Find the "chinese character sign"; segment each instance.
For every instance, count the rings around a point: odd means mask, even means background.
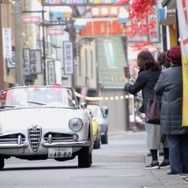
[[[23,51],[23,59],[24,65],[23,63],[24,69],[24,75],[30,75],[30,50],[28,48],[24,48]]]
[[[11,38],[11,29],[9,28],[4,28],[2,29],[3,41],[3,57],[7,59],[11,59],[12,55],[12,51]]]
[[[73,74],[73,51],[72,42],[65,42],[63,43],[64,57],[64,62],[65,74]]]
[[[41,51],[39,50],[30,50],[30,70],[31,74],[40,74],[42,72],[41,59]]]
[[[47,66],[48,70],[47,68],[48,72],[48,84],[51,85],[55,83],[56,82],[55,77],[55,65],[54,61],[49,61],[47,62]]]
[[[15,49],[13,46],[12,51],[12,57],[7,59],[6,58],[7,68],[10,69],[15,69],[15,64],[16,64],[15,60],[16,62],[15,57]]]

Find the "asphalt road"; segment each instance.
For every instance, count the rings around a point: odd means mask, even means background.
[[[147,149],[145,141],[145,132],[140,132],[136,133],[128,132],[116,135],[111,135],[109,138],[109,144],[105,145],[101,145],[101,149],[93,150],[93,165],[89,168],[83,168],[79,169],[77,166],[77,158],[71,161],[57,162],[53,160],[39,161],[29,161],[16,159],[14,158],[6,160],[5,167],[0,173],[0,188],[7,188],[11,187],[18,188],[97,188],[151,188],[168,188],[183,188],[188,186],[186,183],[182,182],[179,177],[177,178],[178,182],[173,179],[177,184],[173,186],[168,177],[164,182],[162,173],[166,175],[166,172],[159,170],[157,171],[145,170],[145,166]]]

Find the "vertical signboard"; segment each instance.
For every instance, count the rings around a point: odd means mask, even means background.
[[[73,51],[72,42],[64,42],[63,44],[64,64],[65,74],[73,74]]]
[[[3,57],[7,59],[11,59],[12,55],[12,51],[11,38],[11,29],[9,28],[3,28],[2,30],[3,46]]]
[[[47,64],[48,78],[48,84],[51,85],[55,83],[56,82],[55,75],[55,65],[54,61],[48,61]]]
[[[12,54],[11,58],[7,59],[6,60],[7,64],[7,68],[11,69],[15,69],[15,64],[16,64],[15,60],[16,62],[15,57],[15,50],[14,46],[12,50]]]
[[[30,50],[30,70],[31,74],[38,74],[42,73],[42,69],[41,54],[41,50]]]
[[[28,48],[24,48],[23,51],[23,64],[24,68],[23,66],[24,70],[24,75],[30,75],[30,50]]]

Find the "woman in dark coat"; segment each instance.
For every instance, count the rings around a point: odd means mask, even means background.
[[[154,87],[158,79],[161,72],[160,65],[156,62],[151,53],[147,50],[143,50],[138,54],[137,59],[137,64],[140,70],[140,71],[136,80],[134,84],[132,84],[128,83],[128,81],[124,76],[124,79],[126,83],[124,87],[124,90],[134,95],[138,93],[140,91],[142,91],[143,103],[143,105],[139,111],[146,114],[146,110],[148,101],[148,99],[153,99],[155,94],[154,91]],[[145,123],[148,147],[150,150],[152,158],[152,161],[150,165],[146,166],[146,169],[156,169],[156,168],[169,166],[168,156],[168,144],[166,140],[166,138],[163,143],[164,151],[164,161],[159,166],[158,157],[158,150],[160,146],[161,141],[160,126],[147,123]],[[157,99],[160,100],[160,97]]]
[[[162,101],[160,121],[161,125],[161,133],[168,135],[170,162],[171,172],[167,173],[170,174],[188,173],[188,127],[182,127],[182,102],[183,88],[182,77],[181,54],[181,50],[179,46],[175,46],[170,49],[167,53],[167,58],[171,61],[172,65],[171,67],[163,71],[162,72],[156,85],[154,89],[157,95],[162,95]]]

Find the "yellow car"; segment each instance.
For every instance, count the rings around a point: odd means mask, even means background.
[[[98,122],[94,119],[92,117],[92,121],[93,135],[93,139],[94,143],[93,148],[95,149],[99,149],[100,147],[101,142],[100,137],[100,133],[99,126]]]

